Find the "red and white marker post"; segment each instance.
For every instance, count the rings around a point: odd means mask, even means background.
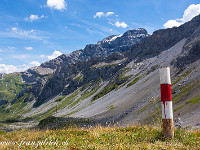
[[[163,133],[165,138],[172,139],[174,137],[173,120],[173,111],[172,104],[171,87],[170,69],[169,67],[163,67],[161,68],[160,69],[160,81],[161,93],[161,97],[162,115],[163,129]]]

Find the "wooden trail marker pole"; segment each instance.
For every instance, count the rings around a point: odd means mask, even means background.
[[[173,120],[173,113],[172,104],[171,87],[170,69],[169,67],[163,67],[159,69],[160,73],[160,79],[161,95],[161,99],[162,115],[163,129],[163,133],[164,137],[170,139],[174,138]]]

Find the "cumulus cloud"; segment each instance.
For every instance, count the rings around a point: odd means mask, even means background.
[[[175,20],[168,20],[163,26],[166,28],[171,28],[175,26],[177,27],[181,25],[181,23]]]
[[[104,15],[109,16],[110,16],[114,14],[114,12],[108,12]]]
[[[128,26],[125,22],[121,22],[117,21],[115,24],[115,26],[125,28]]]
[[[43,18],[47,18],[47,16],[41,15],[40,17],[37,15],[30,15],[30,16],[25,18],[26,21],[30,21],[30,22],[38,20]]]
[[[61,11],[65,9],[66,9],[67,3],[66,4],[65,0],[47,0],[47,6],[53,9],[55,9]]]
[[[38,15],[30,15],[30,21],[38,20],[39,19]]]
[[[0,73],[6,73],[9,74],[7,73],[19,72],[24,71],[32,67],[38,66],[41,64],[37,61],[33,61],[27,64],[19,65],[16,66],[12,65],[0,64]]]
[[[37,61],[33,61],[29,63],[29,66],[32,67],[36,66],[40,66],[40,63]]]
[[[56,50],[55,50],[52,55],[46,56],[48,55],[40,55],[40,58],[45,59],[51,60],[56,58],[61,55],[62,55],[62,53]]]
[[[58,51],[55,50],[51,56],[47,56],[47,57],[49,60],[54,59],[59,56],[63,54],[62,53]]]
[[[171,28],[175,26],[177,27],[184,23],[189,21],[194,17],[200,14],[200,4],[193,4],[191,5],[185,10],[182,18],[181,19],[169,20],[163,25],[165,28]]]
[[[20,65],[12,65],[0,64],[0,73],[8,73],[19,72],[24,71],[32,67],[39,66],[40,66],[41,63],[38,61],[32,61],[26,64]],[[62,53],[58,51],[55,50],[51,56],[41,55],[40,58],[50,59],[48,60],[50,60],[55,58],[61,55],[62,55]],[[17,55],[12,58],[19,59],[25,59],[29,57],[26,55]]]
[[[0,73],[9,73],[16,72],[17,71],[17,67],[12,65],[10,65],[0,64]]]
[[[105,15],[103,12],[97,12],[94,16],[94,18],[99,17],[100,18]]]
[[[108,13],[100,12],[96,12],[95,16],[94,14],[94,18],[100,17],[99,18],[106,16],[104,17],[106,17],[110,16],[114,14],[114,12],[106,12]]]
[[[30,47],[25,47],[26,50],[32,50],[34,48]]]

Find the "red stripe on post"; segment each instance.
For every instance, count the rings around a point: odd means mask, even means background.
[[[171,90],[171,84],[163,84],[159,85],[161,86],[161,101],[165,102],[166,101],[172,101]]]

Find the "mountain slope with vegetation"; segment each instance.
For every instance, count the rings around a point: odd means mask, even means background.
[[[0,108],[1,114],[6,117],[1,118],[1,126],[4,127],[9,123],[13,123],[13,125],[18,125],[26,123],[34,124],[50,116],[60,117],[89,118],[95,122],[103,125],[107,123],[123,125],[132,124],[146,124],[158,122],[160,115],[160,100],[159,67],[168,66],[171,68],[172,85],[172,91],[175,126],[180,127],[184,127],[188,126],[195,127],[200,127],[200,108],[200,75],[200,64],[200,51],[199,46],[200,30],[200,15],[190,21],[180,26],[169,29],[164,29],[156,31],[150,36],[144,29],[131,30],[119,36],[111,36],[93,45],[88,45],[82,50],[76,51],[69,55],[62,55],[55,59],[44,63],[38,67],[32,68],[24,72],[7,75],[2,75],[1,84],[2,85],[0,101]],[[12,80],[7,81],[5,77],[14,75]]]

